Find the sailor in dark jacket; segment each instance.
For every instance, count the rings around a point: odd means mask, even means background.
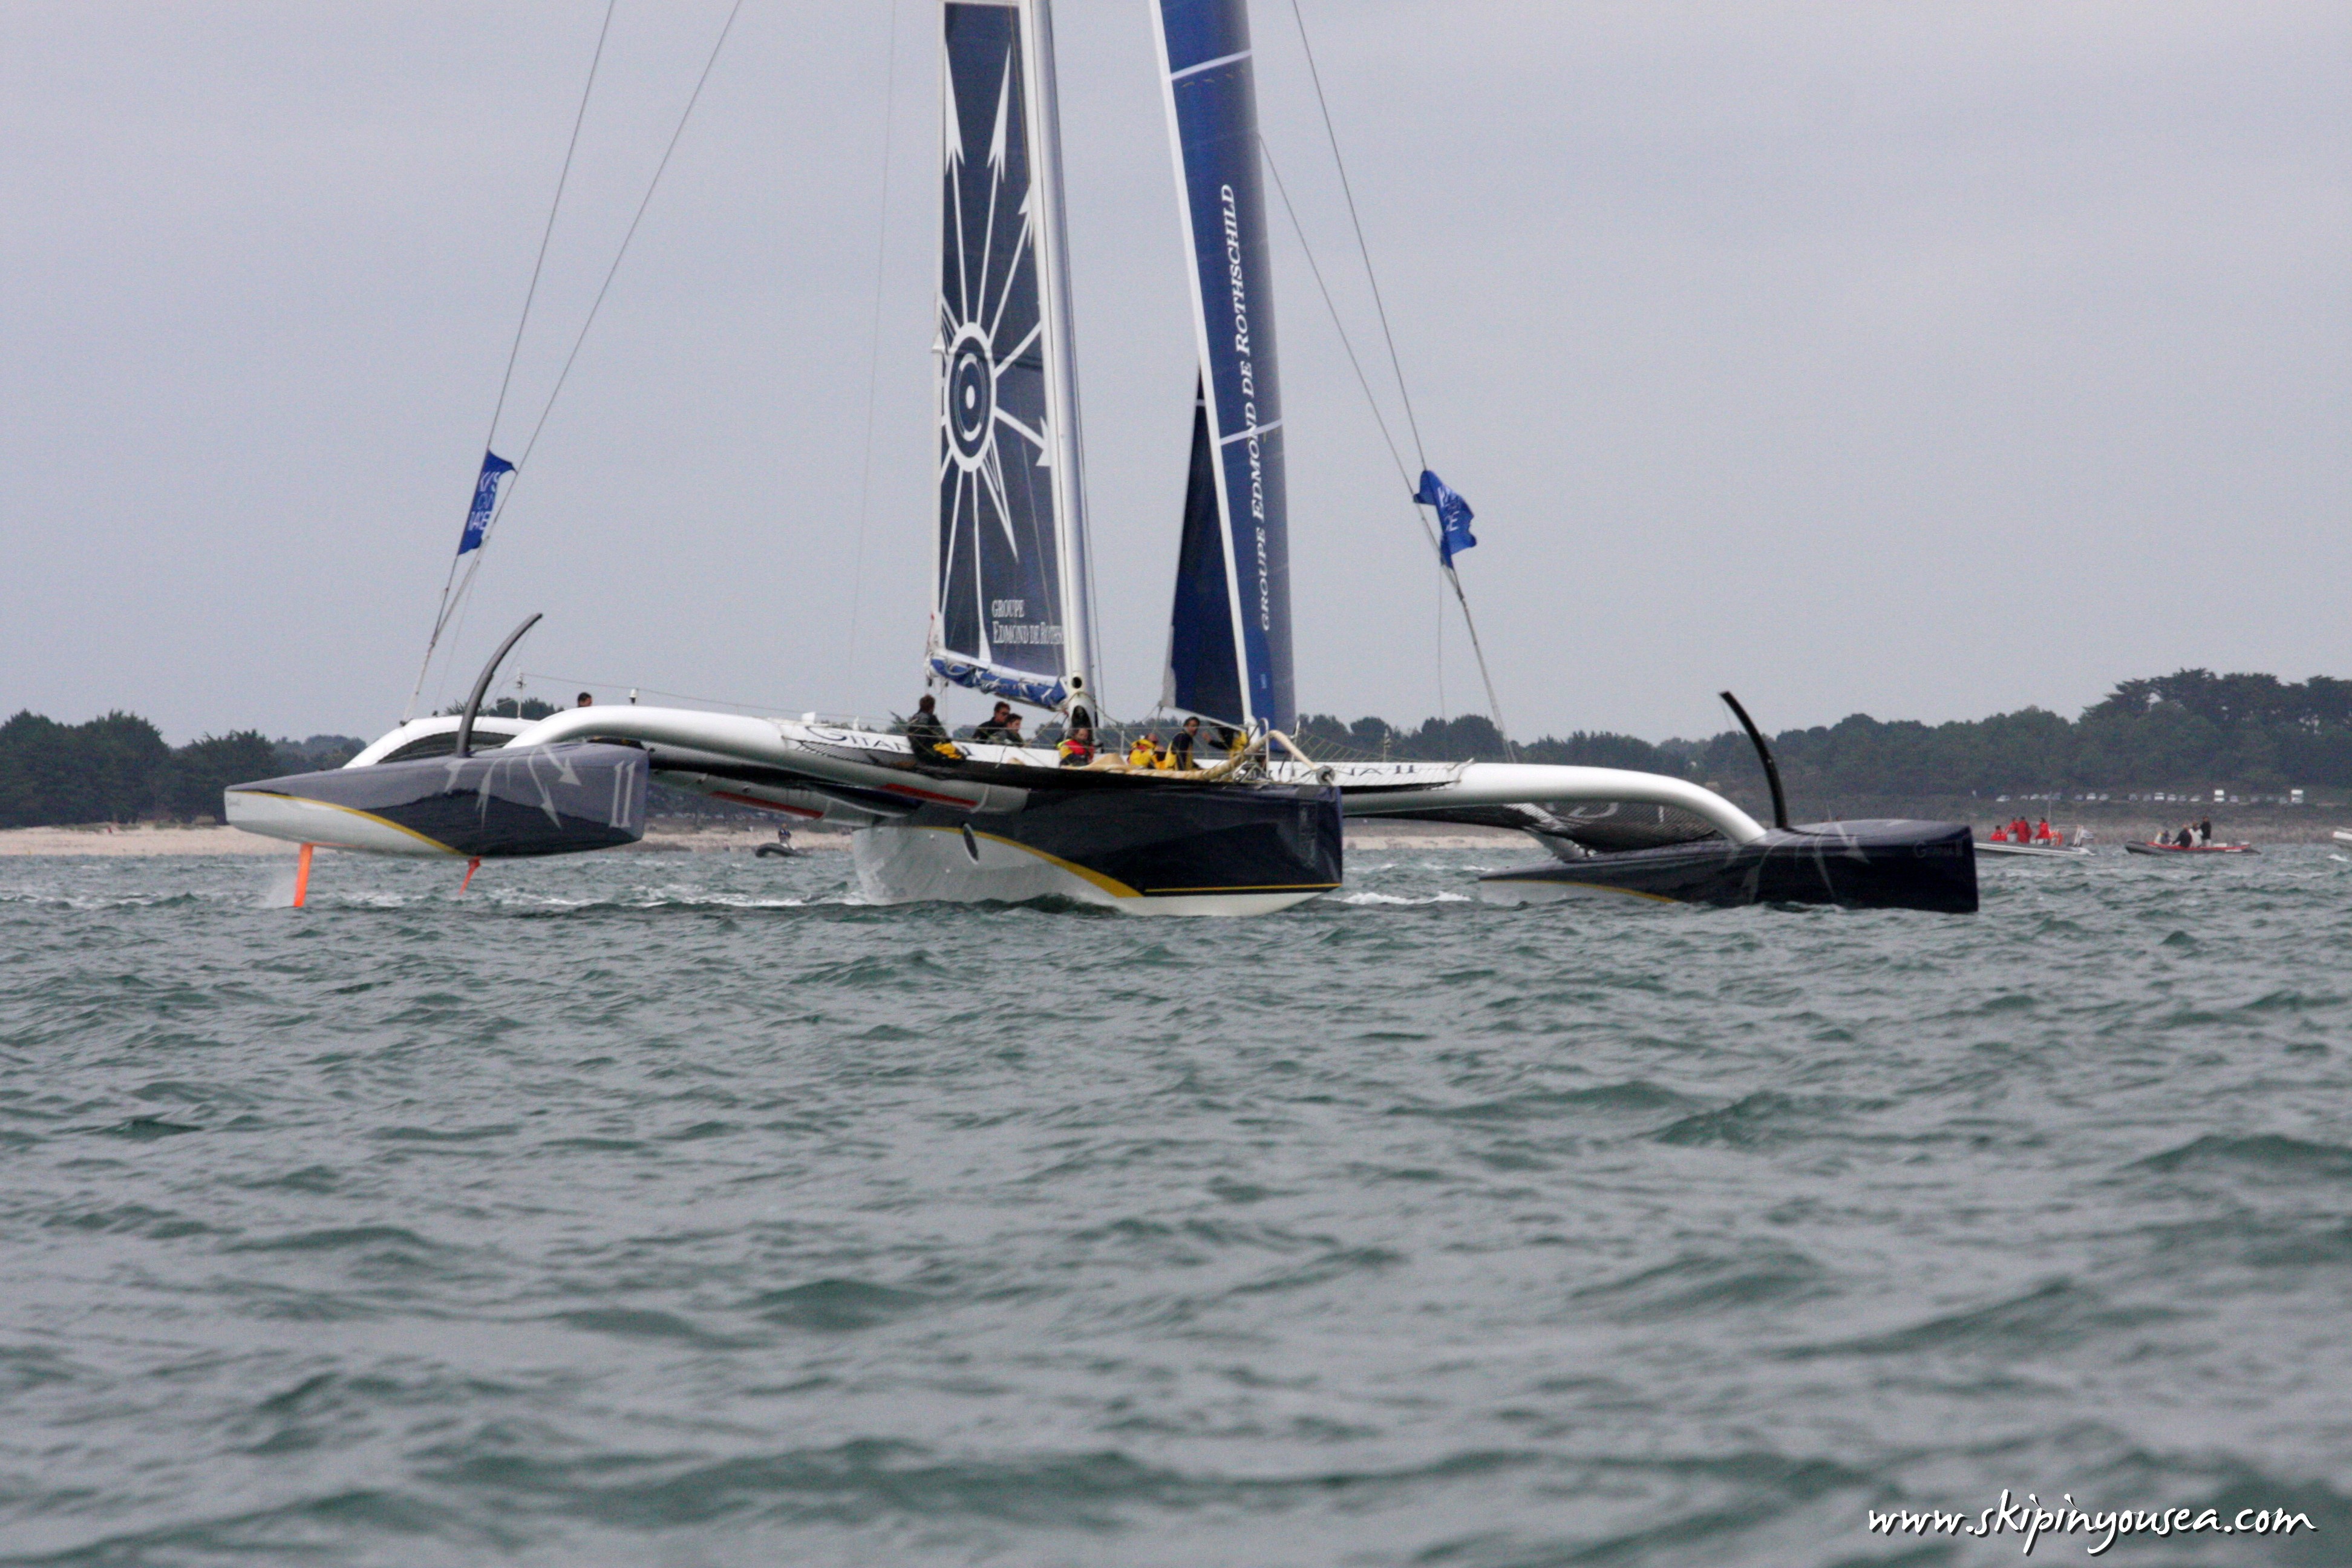
[[[945,726],[937,715],[935,697],[926,694],[919,700],[917,710],[906,722],[903,731],[918,751],[945,742],[949,739]]]
[[[1000,700],[995,705],[991,717],[974,729],[971,740],[979,742],[1000,742],[1017,740],[1017,732],[1012,722],[1012,710],[1009,703]]]

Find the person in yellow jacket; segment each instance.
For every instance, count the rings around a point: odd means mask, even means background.
[[[1200,738],[1201,724],[1197,716],[1185,718],[1182,726],[1173,734],[1166,755],[1159,766],[1174,771],[1193,771],[1199,766],[1194,757],[1194,748]]]
[[[1128,759],[1129,770],[1146,770],[1158,766],[1160,752],[1157,737],[1148,732],[1137,738],[1130,749]]]

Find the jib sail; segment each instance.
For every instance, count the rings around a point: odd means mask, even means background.
[[[1234,725],[1290,729],[1295,716],[1284,451],[1250,37],[1244,0],[1155,0],[1154,8],[1184,226],[1192,266],[1202,380],[1163,700],[1171,708]]]

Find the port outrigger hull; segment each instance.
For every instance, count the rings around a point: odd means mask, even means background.
[[[223,795],[226,821],[240,829],[298,843],[405,856],[477,858],[535,858],[614,847],[642,839],[650,773],[646,752],[635,746],[572,742],[527,750],[382,763],[279,777],[230,786]]]
[[[1759,904],[1806,904],[1969,914],[1979,908],[1972,835],[1966,824],[1879,820],[1821,824],[1771,831],[1748,844],[1711,838],[1658,847],[1593,854],[1484,875],[1479,884],[1482,900],[1517,904],[1570,898],[1622,896],[1659,901],[1727,907]]]

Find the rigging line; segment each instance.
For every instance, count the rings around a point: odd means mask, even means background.
[[[1449,563],[1444,569],[1444,574],[1451,583],[1463,615],[1497,734],[1503,740],[1508,759],[1516,763],[1519,759],[1518,748],[1509,737],[1471,612],[1456,572]],[[1441,621],[1443,613],[1443,598],[1441,595],[1440,606]]]
[[[1299,0],[1291,0],[1291,6],[1348,207],[1360,252],[1372,293],[1420,464],[1426,469],[1426,459],[1395,344],[1356,206],[1300,8]]]
[[[1260,149],[1310,269],[1371,409],[1402,481],[1412,490],[1412,483],[1315,258],[1270,151],[1260,135]],[[1482,648],[1457,572],[1444,563],[1439,538],[1421,507],[1415,504],[1414,512],[1433,552],[1440,553],[1442,570],[1461,606],[1486,690],[1496,729],[1515,761],[1518,753],[1510,741],[1485,664]],[[1440,717],[1444,717],[1444,589],[1438,596],[1437,642],[1434,666],[1438,687]]]
[[[492,447],[522,342],[580,137],[617,0],[608,1],[546,222],[484,444],[486,453]],[[404,724],[412,717],[435,651],[446,623],[449,596],[457,577],[457,559],[453,556],[446,574],[433,629],[415,688],[403,715]]]
[[[734,1],[677,123],[562,366],[522,452],[515,462],[477,553],[488,550],[488,537],[509,505],[523,471],[545,427],[573,366],[687,127],[744,1]],[[468,571],[468,586],[474,573]]]
[[[1427,469],[1426,457],[1392,331],[1363,231],[1336,133],[1304,20],[1300,0],[1291,0],[1291,7],[1314,89],[1345,199],[1361,261],[1365,269],[1402,403],[1421,468]],[[1497,731],[1504,738],[1511,755],[1516,759],[1517,750],[1509,741],[1499,707],[1496,702],[1491,679],[1486,676],[1486,664],[1465,593],[1457,574],[1449,563],[1444,563],[1441,548],[1441,563],[1465,616],[1465,627],[1469,632]],[[1439,672],[1441,704],[1443,709],[1443,594],[1440,595]],[[1420,508],[1416,504],[1416,515],[1420,515]],[[1288,205],[1286,195],[1284,202]],[[1424,529],[1428,525],[1424,517]]]
[[[527,290],[520,318],[513,339],[485,444],[486,449],[494,439],[543,268],[543,265],[584,121],[584,118],[617,0],[609,0],[555,191]]]
[[[1410,493],[1414,488],[1399,451],[1316,260],[1268,145],[1261,133],[1258,138],[1260,150],[1325,304],[1402,481]]]
[[[783,712],[782,705],[773,702],[740,702],[704,695],[677,692],[630,685],[625,682],[595,679],[543,671],[518,671],[518,679],[551,682],[559,688],[568,686],[578,689],[635,690],[646,695],[672,698],[685,701],[707,703],[716,707],[730,708],[767,715]]]
[[[889,208],[892,134],[894,128],[896,45],[898,18],[898,0],[889,0],[890,18],[887,56],[879,215],[875,276],[875,289],[869,332],[869,381],[853,574],[853,588],[845,662],[846,672],[854,680],[862,595],[862,567],[867,529],[878,379],[879,341]]]

